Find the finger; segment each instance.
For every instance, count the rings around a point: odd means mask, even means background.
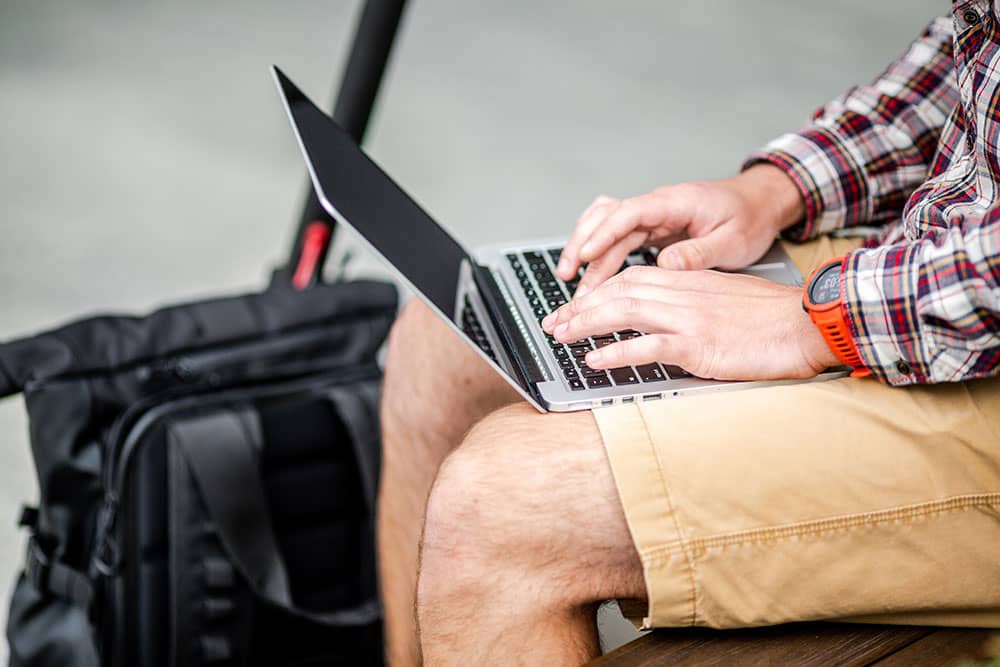
[[[652,300],[647,300],[629,296],[604,302],[592,308],[580,312],[566,321],[556,325],[551,333],[558,341],[566,343],[597,335],[604,335],[618,330],[631,329],[656,332],[676,332],[678,326],[687,321],[681,316],[676,307]]]
[[[671,334],[651,334],[623,341],[592,351],[586,355],[585,359],[588,366],[599,369],[615,368],[626,366],[660,362],[686,367],[693,356],[695,339],[686,336]]]
[[[610,302],[630,298],[674,306],[688,305],[690,297],[667,286],[658,284],[616,280],[606,282],[591,292],[575,298],[552,313],[541,322],[544,330],[551,332],[559,324],[565,322],[589,310],[601,307]]]
[[[648,236],[645,231],[635,231],[610,248],[600,257],[590,262],[580,281],[576,295],[582,296],[600,285],[609,278],[619,273],[625,260],[632,251],[641,246]]]
[[[591,237],[580,250],[580,258],[584,261],[589,261],[598,257],[638,227],[650,232],[655,230],[658,235],[670,235],[675,234],[686,228],[692,217],[694,205],[692,190],[676,186],[661,189],[655,192],[624,200],[619,207],[608,215],[606,220],[594,231]]]
[[[765,279],[745,275],[712,270],[680,271],[657,267],[633,266],[607,280],[603,285],[610,286],[619,282],[644,283],[665,286],[677,291],[716,294],[721,293],[744,294],[752,295],[759,291],[758,282]]]
[[[658,266],[672,270],[685,271],[716,268],[720,263],[720,258],[727,249],[737,240],[732,233],[721,227],[702,237],[696,238],[691,238],[674,243],[662,249],[657,258]]]
[[[618,204],[620,201],[603,195],[596,198],[592,204],[584,211],[578,219],[570,238],[562,250],[556,272],[559,277],[564,280],[571,280],[576,274],[580,266],[579,250],[590,237],[594,229],[598,227],[605,218],[610,209]]]

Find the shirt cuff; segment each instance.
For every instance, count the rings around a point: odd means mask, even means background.
[[[862,361],[876,379],[891,385],[905,385],[929,382],[930,371],[927,362],[928,356],[922,345],[919,325],[916,319],[918,288],[918,255],[913,244],[903,243],[870,249],[862,248],[848,253],[844,265],[841,288],[841,296],[845,317]]]
[[[856,223],[860,220],[867,201],[867,186],[862,168],[835,134],[822,128],[813,127],[796,133],[785,134],[749,156],[742,166],[743,171],[756,163],[766,162],[781,168],[796,185],[805,202],[806,214],[804,220],[782,233],[782,237],[799,243]]]

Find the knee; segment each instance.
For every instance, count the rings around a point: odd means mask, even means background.
[[[427,593],[441,593],[455,587],[489,585],[514,567],[522,576],[530,566],[524,557],[531,552],[527,544],[538,535],[532,524],[532,505],[543,502],[544,494],[538,476],[525,469],[526,451],[540,445],[530,424],[540,416],[526,405],[514,405],[496,411],[475,425],[458,448],[447,457],[441,466],[428,500],[421,554],[423,583]]]

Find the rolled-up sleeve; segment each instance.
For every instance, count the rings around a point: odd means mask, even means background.
[[[800,190],[806,204],[805,220],[785,232],[785,238],[801,241],[844,228],[861,224],[874,225],[898,219],[910,193],[926,179],[942,129],[959,100],[952,53],[952,22],[948,16],[934,20],[916,41],[870,85],[856,87],[817,111],[808,125],[800,131],[783,135],[749,156],[743,168],[762,162],[772,163],[785,171]]]
[[[878,379],[894,385],[954,382],[1000,374],[1000,207],[990,210],[983,222],[963,228],[957,226],[918,240],[851,252],[846,258],[842,284],[842,304],[862,360]]]

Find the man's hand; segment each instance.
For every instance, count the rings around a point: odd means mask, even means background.
[[[636,329],[648,334],[589,352],[585,360],[590,367],[602,369],[656,362],[675,364],[700,377],[724,380],[760,380],[811,377],[839,363],[802,307],[802,290],[755,277],[711,271],[679,271],[653,267],[631,267],[584,296],[573,299],[543,321],[543,327],[562,343],[625,329]]]
[[[658,265],[670,269],[743,268],[761,257],[771,245],[778,232],[800,220],[804,214],[804,202],[794,183],[778,167],[760,163],[735,177],[720,181],[664,186],[644,195],[626,199],[598,197],[582,214],[570,239],[562,253],[556,273],[564,280],[571,280],[582,263],[589,263],[576,294],[585,294],[616,273],[629,253],[640,246],[649,245],[665,248],[658,257]]]

